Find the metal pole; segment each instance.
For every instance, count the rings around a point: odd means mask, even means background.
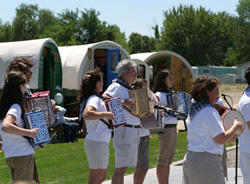
[[[237,170],[238,166],[238,139],[236,139],[236,157],[235,161],[236,159],[235,168],[235,184],[237,184],[237,179],[238,173],[237,175],[238,171],[238,168]]]
[[[238,139],[236,139],[236,152],[235,167],[235,184],[237,184],[238,172]],[[232,108],[232,107],[227,100],[225,95],[223,95],[223,97],[226,102],[230,108],[231,110]]]

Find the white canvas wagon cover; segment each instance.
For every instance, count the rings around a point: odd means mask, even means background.
[[[94,50],[97,49],[118,49],[121,56],[121,60],[124,59],[130,59],[130,57],[126,50],[120,45],[114,42],[110,41],[103,41],[101,42],[83,45],[69,46],[67,46],[59,47],[59,50],[61,58],[63,74],[63,85],[62,83],[63,88],[70,89],[76,89],[76,90],[80,89],[81,82],[82,78],[83,75],[90,70],[92,70],[94,66]]]
[[[49,42],[53,44],[57,47],[55,41],[49,38],[46,38],[42,39],[30,40],[24,41],[8,42],[4,42],[0,43],[0,88],[2,88],[4,84],[4,76],[6,72],[6,69],[8,66],[14,59],[19,58],[27,58],[31,59],[34,65],[32,69],[33,74],[30,83],[30,88],[34,89],[38,89],[38,74],[40,58],[42,57],[41,55],[43,51],[45,44],[49,43]]]

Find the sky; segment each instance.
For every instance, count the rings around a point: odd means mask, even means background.
[[[154,33],[151,26],[159,25],[161,28],[164,19],[163,12],[170,10],[174,7],[178,7],[180,4],[185,5],[192,5],[196,8],[201,6],[207,10],[209,10],[215,13],[225,11],[230,14],[237,16],[236,6],[240,0],[170,0],[123,0],[125,1],[119,0],[0,0],[0,19],[4,22],[8,21],[12,22],[15,16],[15,10],[21,3],[32,4],[37,4],[39,7],[39,9],[48,9],[54,12],[54,14],[60,13],[64,10],[67,9],[75,11],[77,7],[81,12],[85,9],[94,9],[100,12],[100,16],[98,17],[101,21],[105,21],[109,24],[115,24],[120,28],[121,32],[125,32],[127,37],[133,32],[141,34],[141,35],[154,36]]]

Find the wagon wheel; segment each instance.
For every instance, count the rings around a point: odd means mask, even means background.
[[[83,119],[80,120],[82,121],[77,120],[77,122],[79,125],[79,130],[78,135],[79,133],[79,138],[85,138],[86,134],[86,126]],[[79,117],[80,110],[79,108],[75,108],[71,111],[70,116],[71,117]]]

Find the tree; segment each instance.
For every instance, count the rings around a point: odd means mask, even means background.
[[[156,50],[156,40],[147,36],[143,36],[138,33],[131,33],[130,37],[129,35],[129,40],[128,44],[130,49],[130,52],[131,54],[136,53],[151,52]]]
[[[225,54],[229,46],[232,46],[232,29],[230,26],[231,17],[227,13],[223,12],[218,14],[214,14],[210,11],[206,11],[204,8],[200,7],[196,9],[192,6],[184,6],[180,5],[178,8],[174,8],[171,10],[164,12],[165,19],[163,23],[163,28],[162,28],[160,44],[162,50],[170,50],[178,53],[188,60],[191,65],[221,65],[225,58]]]
[[[8,22],[7,22],[3,24],[1,18],[0,20],[0,42],[7,42],[12,40],[12,27],[10,23]]]
[[[38,33],[38,23],[37,19],[38,15],[38,5],[27,5],[23,3],[17,8],[16,9],[16,15],[13,22],[13,40],[17,41],[18,40],[28,40],[38,38],[37,31]]]

